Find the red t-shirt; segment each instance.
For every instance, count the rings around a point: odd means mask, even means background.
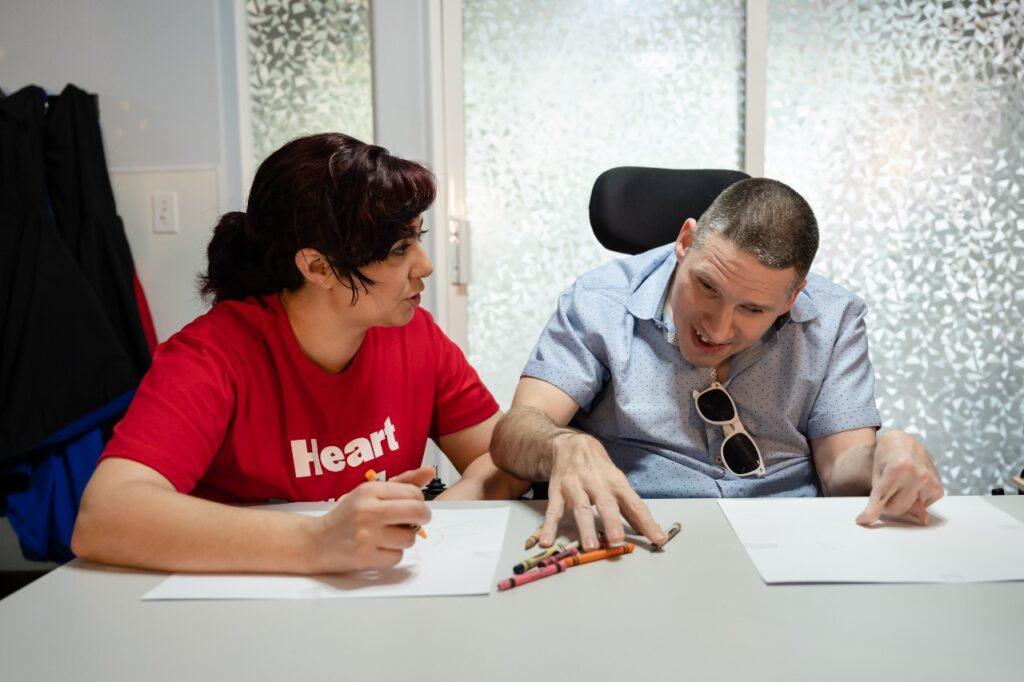
[[[497,404],[457,346],[437,327],[429,313],[419,308],[406,326],[370,329],[347,369],[335,375],[318,368],[300,349],[278,295],[219,303],[161,345],[123,420],[117,426],[103,456],[135,460],[160,472],[180,491],[223,502],[316,501],[336,499],[365,480],[365,471],[371,468],[390,477],[421,465],[427,437],[435,439],[482,422],[498,410]]]

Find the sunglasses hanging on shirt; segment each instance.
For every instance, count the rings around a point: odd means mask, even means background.
[[[765,475],[765,466],[759,449],[740,421],[735,404],[731,396],[719,382],[713,381],[709,387],[702,391],[692,391],[698,414],[705,422],[723,427],[724,437],[721,448],[721,458],[726,468],[735,475],[741,477],[754,475],[759,477]]]

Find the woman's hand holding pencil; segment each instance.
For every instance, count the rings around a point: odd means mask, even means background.
[[[370,482],[376,482],[380,480],[374,469],[370,469],[365,472],[365,479]],[[427,539],[427,535],[422,526],[416,525],[411,526],[418,536],[424,539]],[[401,475],[395,479],[396,481],[401,479]]]
[[[402,474],[386,482],[374,482],[358,486],[344,497],[331,511],[321,517],[309,517],[309,573],[335,573],[392,567],[402,559],[403,551],[415,543],[417,530],[430,520],[430,511],[425,502],[420,488],[434,476],[433,467],[423,467]]]

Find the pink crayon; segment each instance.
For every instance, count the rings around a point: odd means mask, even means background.
[[[541,568],[537,568],[515,576],[499,581],[498,586],[498,591],[503,591],[538,580],[563,571],[568,568],[560,563],[555,563]]]
[[[542,568],[558,562],[563,559],[579,554],[579,549],[576,547],[571,547],[543,560],[536,567]]]

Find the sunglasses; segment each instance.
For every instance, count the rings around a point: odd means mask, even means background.
[[[762,456],[756,444],[742,425],[733,399],[721,384],[716,381],[703,391],[692,393],[698,414],[705,422],[723,427],[725,436],[721,448],[720,460],[731,473],[740,477],[753,475],[763,476],[766,472]]]

